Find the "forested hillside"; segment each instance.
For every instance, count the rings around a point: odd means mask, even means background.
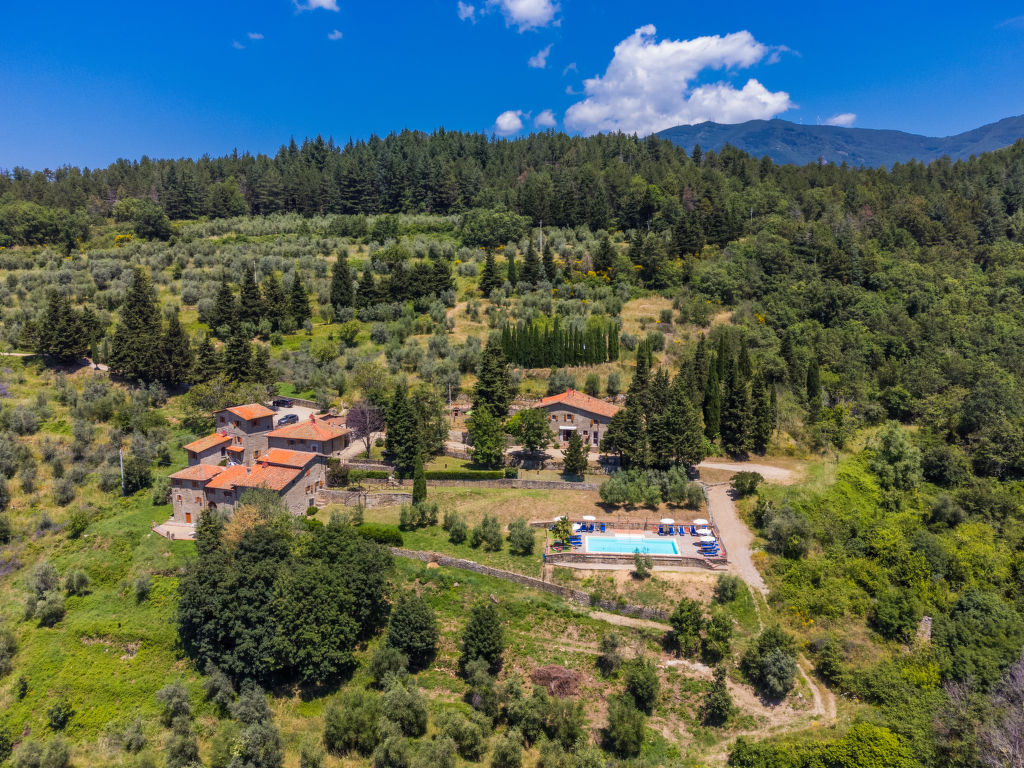
[[[99,170],[15,171],[0,176],[0,345],[13,355],[0,372],[0,595],[0,677],[0,735],[46,728],[42,702],[64,696],[82,711],[68,734],[90,759],[132,734],[98,681],[55,673],[42,650],[65,640],[75,649],[128,630],[177,613],[178,640],[148,637],[162,671],[143,680],[165,699],[133,693],[139,731],[174,744],[183,767],[201,751],[212,765],[281,765],[277,726],[252,700],[252,680],[267,686],[291,756],[306,750],[301,718],[314,716],[333,765],[356,753],[380,766],[450,765],[492,754],[494,764],[554,766],[700,764],[715,751],[741,767],[1003,766],[1019,720],[1024,622],[1024,142],[965,162],[897,165],[892,170],[781,166],[734,151],[691,153],[659,138],[538,134],[514,142],[452,132],[404,133],[340,147],[318,138],[268,156],[126,161]],[[807,475],[799,486],[762,486],[738,503],[758,537],[754,558],[770,589],[767,603],[733,591],[706,604],[681,597],[667,641],[634,631],[638,659],[622,667],[627,693],[618,696],[618,640],[558,607],[509,590],[493,608],[493,582],[473,578],[460,594],[448,572],[397,564],[367,539],[410,542],[537,576],[542,568],[523,518],[543,509],[549,492],[429,493],[455,509],[391,509],[353,535],[363,511],[292,525],[261,501],[241,522],[210,521],[197,544],[152,542],[146,526],[168,515],[166,474],[183,461],[182,445],[212,429],[212,410],[233,403],[296,395],[363,415],[366,460],[388,459],[406,477],[447,470],[448,402],[471,404],[472,472],[503,467],[505,439],[541,451],[548,424],[529,405],[569,387],[623,402],[600,448],[623,468],[590,496],[563,490],[550,504],[589,504],[592,511],[642,507],[658,520],[666,503],[701,508],[685,472],[705,456],[808,461]],[[716,717],[696,718],[692,695],[712,685],[646,666],[642,656],[667,652],[721,666],[712,691],[743,685],[766,712],[798,705],[811,691],[797,682],[800,654],[842,699],[839,720],[827,728],[779,729],[723,704]],[[606,713],[523,692],[515,674],[549,660],[533,632],[556,644],[568,627],[602,652],[596,661],[578,648],[560,656],[586,666],[588,697],[610,704]],[[424,597],[439,614],[414,605],[430,643],[416,679],[382,634],[400,604],[387,590]],[[369,619],[313,610],[323,594],[332,605],[373,603]],[[257,752],[269,742],[278,762],[231,762],[231,749]],[[181,706],[180,675],[196,690],[202,674],[209,701]],[[515,506],[505,552],[493,500]],[[642,573],[621,589],[653,601]],[[84,355],[110,368],[110,377],[75,362]],[[34,686],[44,673],[60,679],[59,690]],[[128,499],[117,500],[122,452]],[[431,723],[419,685],[432,685]],[[270,622],[255,610],[270,593]],[[357,562],[373,579],[349,578]],[[501,620],[516,640],[502,645]],[[97,562],[116,547],[115,565]]]

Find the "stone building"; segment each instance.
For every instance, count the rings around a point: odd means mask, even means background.
[[[534,407],[549,413],[549,425],[556,438],[557,444],[563,448],[573,431],[579,432],[583,442],[593,450],[599,446],[611,420],[621,407],[570,388],[562,393],[544,398]]]
[[[183,446],[187,453],[189,466],[200,464],[217,464],[228,458],[228,449],[232,444],[232,438],[220,433],[213,433]]]
[[[234,406],[218,411],[214,414],[217,433],[230,438],[233,449],[231,459],[250,466],[268,449],[267,434],[273,430],[274,411],[260,404],[252,404]]]
[[[349,431],[346,427],[336,426],[311,416],[308,420],[278,428],[268,433],[268,447],[330,455],[341,450],[349,444]]]

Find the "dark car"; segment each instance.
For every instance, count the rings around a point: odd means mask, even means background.
[[[279,419],[277,423],[278,427],[296,423],[300,420],[297,414],[287,414]]]
[[[277,399],[272,402],[273,407],[282,407],[286,408],[292,406],[292,400],[283,398],[281,399]]]

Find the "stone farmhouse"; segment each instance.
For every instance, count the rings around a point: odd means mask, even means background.
[[[316,491],[325,486],[327,457],[349,445],[349,429],[311,415],[309,420],[274,429],[275,412],[259,403],[225,408],[215,413],[216,432],[184,446],[188,456],[188,467],[171,475],[172,521],[177,524],[194,525],[203,511],[209,509],[232,512],[245,490],[262,487],[277,491],[292,514],[299,515],[314,503]]]
[[[592,451],[598,447],[613,416],[620,410],[619,406],[572,389],[562,393],[544,398],[537,403],[536,408],[545,411],[549,414],[549,425],[557,440],[558,446],[564,446],[573,432],[578,431],[585,445],[590,446]]]

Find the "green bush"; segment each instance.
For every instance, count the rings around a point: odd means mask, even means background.
[[[743,655],[741,669],[750,681],[764,694],[774,699],[781,699],[792,689],[798,672],[795,640],[777,625],[765,629]]]
[[[380,699],[382,715],[398,725],[404,735],[410,737],[420,737],[426,732],[428,715],[425,699],[418,689],[408,679],[404,681],[393,680]]]
[[[503,470],[503,475],[505,479],[518,479],[518,467],[505,467]]]
[[[503,539],[500,525],[495,517],[485,514],[478,525],[473,528],[470,535],[470,545],[475,548],[485,545],[485,549],[492,551],[500,551],[502,547]]]
[[[55,731],[63,730],[69,723],[74,713],[72,706],[68,700],[60,700],[47,709],[47,718],[49,727]]]
[[[479,761],[486,751],[489,723],[476,721],[458,711],[444,711],[437,717],[436,724],[439,734],[453,741],[460,756],[467,761]],[[482,718],[478,713],[473,713],[474,718]]]
[[[731,483],[732,487],[740,497],[744,497],[754,493],[760,483],[763,482],[763,477],[758,473],[745,471],[736,473],[733,477]]]
[[[660,686],[656,668],[651,661],[641,658],[636,658],[626,662],[623,666],[627,694],[635,704],[636,708],[647,714],[652,712],[658,698]]]
[[[399,531],[393,527],[381,524],[369,523],[363,523],[356,527],[357,533],[363,538],[388,546],[402,547],[404,543],[404,539]]]
[[[336,755],[342,755],[354,752],[364,756],[370,755],[378,744],[378,736],[377,725],[381,715],[379,698],[371,692],[355,688],[344,689],[339,698],[328,707],[325,714],[324,743],[327,750]]]
[[[609,701],[608,716],[608,722],[603,735],[604,748],[619,758],[630,758],[638,756],[643,744],[646,718],[643,713],[634,707],[632,700],[628,697],[614,697]]]
[[[523,518],[518,518],[508,525],[508,535],[509,549],[512,554],[524,556],[532,554],[535,544],[535,532]]]
[[[435,613],[425,599],[418,595],[405,593],[396,603],[391,613],[386,640],[387,645],[397,649],[407,655],[409,664],[413,670],[419,670],[428,666],[435,654],[439,637],[438,625]]]
[[[720,604],[729,603],[736,599],[739,592],[741,581],[739,577],[733,574],[727,574],[723,573],[718,576],[714,590],[714,601]]]
[[[720,726],[726,723],[732,711],[733,703],[726,685],[726,674],[725,667],[716,668],[711,686],[703,702],[701,712],[703,722],[708,725]]]
[[[349,472],[348,477],[349,483],[357,483],[362,480],[367,479],[387,479],[391,474],[386,470],[358,470],[354,469]]]
[[[72,511],[64,528],[70,538],[75,539],[79,538],[86,529],[90,523],[90,516],[85,510],[78,510]]]
[[[370,659],[368,666],[368,670],[375,686],[382,689],[393,678],[402,678],[408,674],[409,660],[408,656],[399,649],[382,643],[377,646]]]

